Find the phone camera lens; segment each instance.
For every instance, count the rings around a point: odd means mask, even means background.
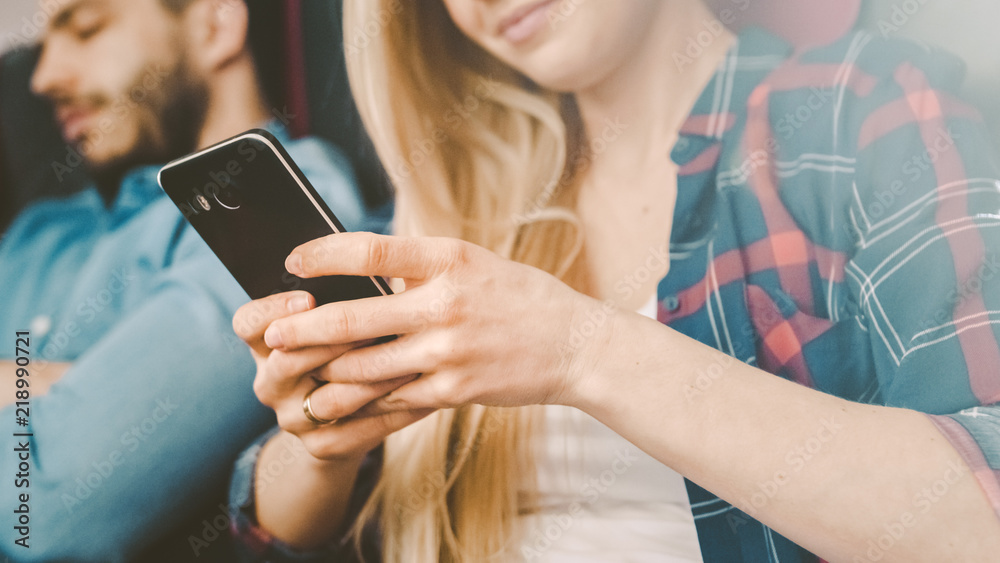
[[[206,211],[210,210],[211,208],[209,201],[202,195],[198,195],[196,198],[197,203]]]

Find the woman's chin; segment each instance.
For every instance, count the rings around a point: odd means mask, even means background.
[[[575,61],[560,61],[554,62],[550,60],[539,64],[526,65],[519,71],[534,83],[546,90],[562,93],[575,93],[584,90],[594,82],[593,65],[582,64]]]

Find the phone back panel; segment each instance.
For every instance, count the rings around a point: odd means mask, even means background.
[[[160,185],[251,298],[257,299],[279,292],[302,290],[312,293],[318,304],[383,295],[391,293],[383,279],[375,277],[339,276],[303,279],[288,273],[283,262],[294,248],[311,240],[344,231],[342,226],[275,138],[265,131],[254,130],[164,166],[160,173]]]

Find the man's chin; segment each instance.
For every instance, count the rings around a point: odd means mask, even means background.
[[[204,88],[194,86],[184,89],[177,86],[170,88],[165,87],[167,91],[163,93],[167,100],[160,105],[138,108],[128,121],[120,123],[115,130],[107,134],[103,131],[89,131],[78,145],[79,150],[91,177],[107,201],[114,200],[121,181],[131,170],[141,166],[160,165],[193,151],[207,111],[206,96],[202,95]]]

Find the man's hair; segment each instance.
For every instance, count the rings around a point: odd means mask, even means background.
[[[244,0],[249,13],[248,32],[248,42],[265,99],[270,104],[278,104],[283,100],[282,82],[282,60],[284,51],[283,38],[283,27],[284,17],[282,11],[284,3],[271,0]],[[169,12],[175,15],[183,13],[195,0],[160,0],[161,5]]]

